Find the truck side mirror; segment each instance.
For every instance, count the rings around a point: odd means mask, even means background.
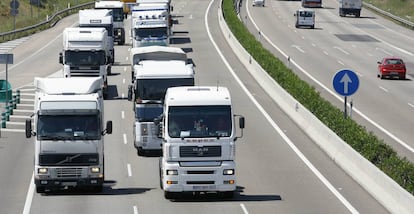
[[[169,7],[171,8],[170,11],[173,11],[174,7],[172,6]]]
[[[132,101],[132,100],[133,93],[132,88],[134,86],[130,85],[128,87],[128,101]]]
[[[107,121],[106,126],[106,132],[104,133],[108,134],[112,134],[112,121]]]
[[[240,117],[239,120],[239,127],[242,129],[246,128],[245,127],[245,118],[244,117]]]
[[[63,55],[61,51],[59,54],[59,63],[62,64],[63,64]]]
[[[32,124],[30,119],[27,119],[25,122],[25,132],[26,138],[30,138],[32,135]]]

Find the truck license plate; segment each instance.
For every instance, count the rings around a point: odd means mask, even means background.
[[[61,185],[64,186],[77,186],[77,182],[62,182]]]
[[[216,189],[216,186],[214,185],[204,185],[202,186],[193,186],[193,190],[212,190]]]

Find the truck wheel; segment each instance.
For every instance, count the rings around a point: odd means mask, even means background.
[[[359,18],[360,17],[360,13],[359,10],[356,14],[356,17]]]
[[[45,187],[41,186],[36,186],[36,192],[40,194],[41,193],[45,193]]]
[[[174,192],[172,192],[164,191],[164,195],[165,199],[170,199],[168,200],[176,199],[178,197],[178,193]]]
[[[145,151],[141,148],[143,147],[138,147],[137,150],[138,156],[144,156],[145,155]]]
[[[228,199],[230,199],[234,197],[234,191],[227,191],[223,192],[220,192],[220,196],[223,198]]]

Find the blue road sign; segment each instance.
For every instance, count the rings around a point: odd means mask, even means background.
[[[359,79],[357,75],[353,71],[344,69],[345,70],[341,70],[336,73],[333,79],[333,86],[337,93],[344,96],[349,96],[355,93],[357,90],[359,86]]]

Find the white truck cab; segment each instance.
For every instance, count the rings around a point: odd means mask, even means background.
[[[132,79],[133,85],[130,85],[128,93],[128,100],[133,101],[135,116],[135,120],[133,127],[134,144],[138,151],[138,155],[143,156],[153,152],[161,151],[162,145],[162,140],[155,135],[156,127],[153,120],[162,114],[163,108],[162,104],[166,91],[169,87],[184,86],[194,86],[194,75],[193,64],[187,62],[187,54],[180,48],[176,47],[154,46],[147,46],[149,47],[131,48]]]
[[[98,77],[48,78],[40,78],[36,77],[34,80],[34,85],[36,89],[34,111],[33,119],[26,120],[26,138],[34,137],[34,180],[37,193],[44,193],[48,190],[56,190],[61,188],[74,187],[87,187],[99,192],[102,190],[104,179],[104,134],[112,134],[112,121],[107,121],[105,128],[104,125],[104,109],[101,89],[102,79]]]
[[[153,121],[162,129],[159,135],[163,141],[163,155],[160,160],[160,183],[166,199],[173,199],[179,194],[186,192],[196,193],[203,192],[219,192],[222,196],[232,198],[236,188],[236,175],[235,152],[236,140],[243,136],[236,136],[236,124],[238,124],[240,129],[244,129],[244,116],[233,114],[233,109],[230,94],[227,88],[218,86],[192,86],[188,87],[176,87],[168,88],[165,96],[163,116],[160,120]],[[234,118],[239,118],[238,123]]]
[[[315,25],[315,12],[314,10],[306,9],[300,9],[296,11],[294,15],[296,18],[295,28],[304,27],[309,27],[313,29]]]

